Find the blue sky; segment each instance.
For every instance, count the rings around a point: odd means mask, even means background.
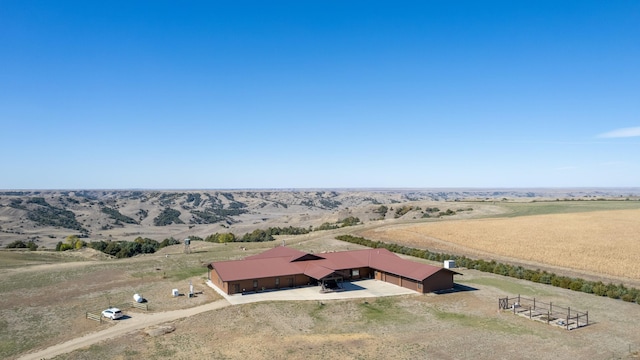
[[[0,146],[2,156],[1,189],[253,188],[432,187],[629,187],[640,185],[640,1],[430,1],[416,2],[334,1],[249,2],[237,1],[4,1],[0,2]]]

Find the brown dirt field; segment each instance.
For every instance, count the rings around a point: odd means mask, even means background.
[[[640,210],[619,210],[569,214],[540,215],[497,219],[483,219],[435,222],[384,227],[362,232],[361,235],[367,238],[404,244],[411,246],[486,258],[505,257],[526,262],[551,265],[601,275],[640,280],[640,268],[637,264],[640,254]]]

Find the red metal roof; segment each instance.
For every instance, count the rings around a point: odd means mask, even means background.
[[[213,262],[210,266],[216,270],[223,281],[233,281],[292,275],[297,274],[303,274],[305,267],[304,262],[289,262],[289,257],[278,257],[272,258],[247,259],[230,261]]]
[[[310,277],[318,280],[330,275],[335,272],[333,271],[335,270],[321,266],[317,264],[309,264],[306,268],[304,272],[304,274]]]
[[[245,260],[252,259],[258,259],[280,257],[298,257],[306,255],[308,253],[301,251],[289,247],[283,246],[279,246],[274,248],[273,248],[258,254],[246,257]]]
[[[310,254],[291,248],[280,246],[256,255],[250,256],[242,260],[211,262],[210,267],[216,270],[223,281],[234,281],[303,274],[319,280],[331,274],[336,271],[366,267],[416,280],[421,281],[440,271],[445,271],[459,274],[454,271],[435,266],[419,263],[404,259],[385,249],[371,249],[326,253],[319,255]]]

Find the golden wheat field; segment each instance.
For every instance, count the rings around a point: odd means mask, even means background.
[[[445,249],[458,253],[483,254],[490,254],[538,263],[626,278],[640,279],[640,210],[618,210],[568,214],[541,215],[498,219],[485,219],[433,222],[372,230],[361,234],[366,237],[421,247]]]

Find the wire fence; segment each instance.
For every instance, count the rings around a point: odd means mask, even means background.
[[[544,302],[534,298],[528,298],[519,295],[512,297],[498,298],[499,310],[505,310],[512,311],[514,314],[527,317],[532,320],[544,322],[548,324],[562,327],[568,330],[575,329],[589,325],[589,315],[588,311],[581,311],[549,302]]]

